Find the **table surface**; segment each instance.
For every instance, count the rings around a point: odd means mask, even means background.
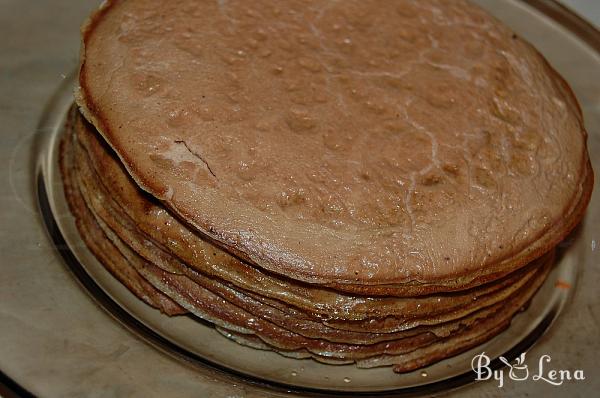
[[[4,188],[0,196],[0,254],[2,262],[0,281],[0,370],[36,394],[47,396],[78,397],[185,396],[246,397],[266,396],[251,393],[242,385],[231,384],[206,376],[159,353],[118,325],[79,289],[60,289],[66,285],[73,285],[73,278],[66,270],[57,255],[50,255],[51,247],[38,214],[32,185],[33,163],[30,156],[32,138],[44,106],[61,81],[78,64],[79,24],[99,3],[95,0],[62,0],[44,1],[0,0],[0,154],[4,167],[0,169],[0,185]],[[600,371],[596,368],[600,311],[597,301],[597,290],[600,280],[597,257],[594,267],[586,273],[576,294],[578,306],[570,309],[544,339],[551,339],[557,349],[553,358],[558,368],[576,369],[585,366],[587,381],[579,384],[568,383],[558,389],[547,384],[508,383],[502,390],[492,382],[475,384],[462,389],[458,395],[475,397],[516,396],[554,396],[557,392],[569,396],[590,396],[600,390]],[[565,4],[600,27],[600,0],[563,0]],[[538,358],[544,353],[534,347],[531,355]],[[36,278],[42,271],[53,279]],[[78,318],[79,310],[87,313],[84,319]],[[16,311],[14,303],[28,311]],[[591,101],[599,108],[600,99]]]

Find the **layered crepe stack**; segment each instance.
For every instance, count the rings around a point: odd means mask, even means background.
[[[583,217],[593,182],[580,110],[568,86],[532,47],[477,7],[461,1],[220,2],[128,0],[107,2],[85,25],[77,103],[62,144],[61,161],[65,192],[83,239],[107,269],[141,299],[169,315],[191,313],[211,322],[225,336],[244,345],[334,364],[355,363],[361,367],[392,365],[397,372],[407,372],[466,350],[499,334],[529,301],[550,272],[555,247]]]

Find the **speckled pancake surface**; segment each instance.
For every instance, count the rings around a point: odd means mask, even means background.
[[[443,358],[446,354],[460,352],[502,331],[509,323],[513,315],[524,306],[545,279],[553,258],[552,252],[541,259],[532,278],[521,278],[526,282],[515,289],[508,299],[489,305],[482,305],[473,313],[450,322],[436,319],[434,325],[414,328],[398,333],[391,333],[377,337],[371,333],[350,333],[338,330],[338,341],[325,331],[327,325],[313,322],[312,330],[317,333],[311,335],[306,323],[286,316],[277,316],[276,309],[257,310],[257,305],[249,306],[229,287],[218,287],[206,280],[182,269],[167,270],[148,261],[135,250],[126,234],[117,227],[119,220],[112,220],[105,210],[110,206],[110,199],[101,192],[94,191],[93,177],[89,168],[84,150],[73,136],[66,136],[63,141],[62,167],[69,194],[67,198],[76,217],[78,227],[87,243],[106,266],[133,271],[136,276],[125,278],[124,283],[131,279],[140,280],[158,295],[165,294],[181,306],[177,313],[181,313],[181,307],[217,325],[226,336],[238,342],[257,348],[275,350],[283,355],[301,358],[310,357],[322,362],[334,364],[355,363],[360,367],[373,367],[394,364],[398,372],[408,371]],[[131,291],[144,300],[147,296],[146,292],[130,287]],[[167,313],[169,307],[164,301],[154,304]],[[352,341],[362,334],[362,341]],[[143,245],[152,246],[146,240]],[[101,255],[109,246],[105,256]],[[290,321],[281,323],[282,318]]]
[[[497,277],[525,265],[558,243],[581,218],[591,191],[592,180],[580,111],[567,85],[532,47],[482,10],[463,1],[313,1],[309,2],[229,1],[222,2],[133,0],[108,2],[85,25],[78,102],[84,114],[112,146],[138,184],[219,245],[265,269],[308,282],[356,286],[357,290],[380,285],[391,291],[395,285],[443,285],[451,289]]]
[[[166,217],[168,211],[158,209],[156,204],[151,203],[129,179],[87,124],[79,120],[75,125],[77,140],[83,147],[77,146],[75,155],[79,178],[79,189],[83,192],[89,207],[118,237],[142,257],[167,272],[188,276],[197,283],[260,316],[266,317],[280,325],[290,325],[300,334],[315,338],[325,338],[333,341],[360,342],[391,340],[400,337],[402,331],[412,329],[420,325],[433,325],[461,318],[478,310],[504,301],[524,286],[536,273],[542,262],[538,261],[509,277],[481,287],[455,293],[408,298],[351,296],[314,286],[299,285],[292,280],[258,273],[254,268],[222,253],[217,257],[210,254],[220,251],[207,243],[195,239],[193,246],[179,241],[167,226],[177,225],[177,220]],[[186,255],[182,250],[191,246],[205,249],[208,253],[200,251],[193,256]],[[233,268],[230,272],[220,272],[220,266]],[[192,263],[176,257],[180,253]],[[146,211],[131,212],[135,207]]]

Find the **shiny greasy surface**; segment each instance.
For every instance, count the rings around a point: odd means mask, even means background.
[[[452,322],[446,322],[434,319],[435,325],[417,328],[386,337],[363,334],[362,341],[357,344],[357,333],[338,331],[337,339],[327,332],[328,326],[316,322],[312,327],[316,334],[311,335],[306,320],[301,317],[294,322],[294,314],[280,314],[277,309],[258,303],[252,304],[241,294],[228,287],[212,281],[182,267],[174,270],[164,269],[160,261],[151,262],[143,257],[139,247],[131,244],[131,240],[117,219],[113,219],[105,207],[110,204],[110,199],[101,192],[93,188],[94,175],[86,164],[86,155],[82,147],[77,142],[69,150],[63,150],[62,167],[67,189],[67,198],[76,217],[78,227],[83,235],[92,239],[86,241],[98,256],[97,248],[112,248],[109,257],[98,257],[107,267],[126,270],[154,288],[160,294],[165,294],[190,312],[235,334],[240,332],[248,338],[236,337],[236,341],[248,345],[248,339],[257,336],[262,347],[296,357],[310,357],[328,363],[356,363],[360,368],[395,364],[398,371],[408,371],[441,359],[470,347],[498,333],[508,325],[512,317],[529,299],[544,280],[553,256],[546,256],[534,277],[511,294],[510,298],[488,306],[482,301],[483,309]],[[152,241],[142,239],[141,246],[154,247]],[[65,144],[72,140],[72,135],[65,135]],[[158,307],[165,311],[170,307],[158,303]],[[136,290],[131,290],[141,298],[146,297]]]
[[[85,243],[104,266],[122,283],[139,298],[148,304],[171,316],[185,313],[186,311],[153,286],[130,266],[123,262],[118,260],[121,255],[115,246],[111,244],[99,228],[95,228],[86,221],[86,212],[85,205],[73,176],[75,168],[71,139],[62,140],[61,151],[61,168],[64,179],[65,194],[70,198],[69,203],[70,209],[76,217],[77,226]]]
[[[169,212],[152,202],[135,186],[88,125],[78,118],[75,124],[77,143],[75,152],[79,189],[83,192],[89,207],[123,241],[142,257],[168,272],[187,276],[197,283],[260,316],[308,337],[324,338],[331,341],[363,343],[395,339],[404,336],[401,332],[422,325],[434,325],[461,318],[478,310],[506,300],[524,286],[538,270],[541,262],[537,261],[522,271],[481,287],[455,293],[406,298],[353,296],[318,287],[299,284],[292,280],[264,274],[217,249],[188,231],[183,230],[177,221],[169,216]],[[173,234],[172,226],[186,238]]]
[[[480,287],[451,294],[442,294],[408,298],[356,296],[294,281],[263,272],[218,249],[187,229],[156,201],[151,201],[133,182],[95,132],[78,117],[75,126],[78,141],[86,150],[79,150],[79,156],[87,159],[79,162],[80,173],[87,188],[105,210],[111,213],[129,237],[123,240],[144,242],[136,250],[151,261],[166,269],[175,270],[189,268],[209,277],[213,281],[225,281],[234,285],[236,289],[268,301],[295,308],[294,312],[303,311],[303,316],[333,323],[337,320],[354,320],[351,324],[345,322],[339,327],[353,330],[364,331],[371,330],[380,332],[385,331],[402,330],[423,322],[424,317],[429,318],[438,314],[450,319],[465,315],[483,306],[506,299],[520,284],[525,282],[537,266],[534,264],[521,272],[516,272],[508,277]],[[160,254],[143,254],[153,248]]]
[[[461,286],[480,274],[512,271],[556,244],[580,218],[592,186],[579,109],[567,86],[529,45],[482,11],[463,2],[351,2],[286,3],[285,7],[269,2],[210,2],[182,1],[174,8],[167,2],[137,0],[109,2],[84,29],[84,50],[78,103],[123,160],[137,182],[218,243],[268,269],[307,281],[370,284],[441,281]]]

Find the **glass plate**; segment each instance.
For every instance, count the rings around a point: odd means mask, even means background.
[[[493,359],[501,355],[510,360],[524,352],[548,329],[567,303],[576,283],[581,251],[563,250],[577,240],[577,231],[562,244],[557,264],[527,310],[517,315],[507,330],[486,343],[459,355],[407,374],[394,374],[390,367],[371,369],[359,369],[352,365],[335,366],[322,364],[312,360],[300,360],[283,357],[273,352],[256,350],[239,345],[223,337],[210,325],[190,316],[168,317],[144,304],[108,273],[89,251],[79,236],[65,201],[58,165],[58,144],[63,133],[67,112],[73,101],[72,92],[76,80],[74,74],[68,77],[50,101],[41,122],[35,150],[39,159],[36,178],[39,203],[47,228],[56,247],[64,258],[66,264],[89,294],[111,315],[140,337],[163,351],[198,367],[199,372],[208,369],[229,377],[253,384],[258,388],[317,395],[360,393],[382,396],[431,392],[453,388],[473,381],[475,375],[471,370],[471,358],[483,351]],[[520,33],[527,28],[521,3],[489,1],[477,2],[504,20],[513,17],[513,27]],[[558,280],[568,283],[572,289],[557,288]],[[549,2],[528,1],[538,7],[549,6]],[[503,364],[495,359],[489,367],[498,368]]]

